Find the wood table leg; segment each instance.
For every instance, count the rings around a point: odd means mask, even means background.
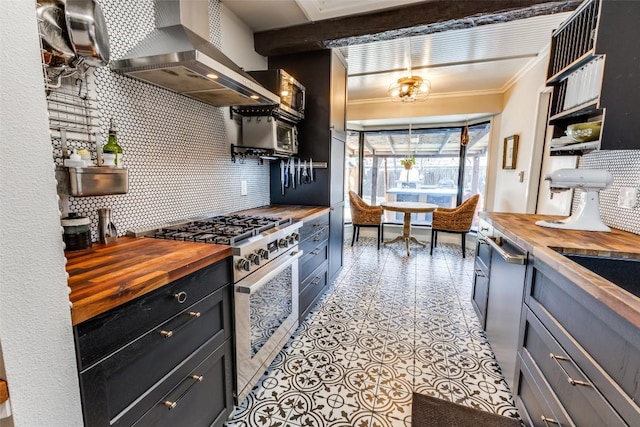
[[[402,235],[398,236],[390,241],[384,242],[384,245],[395,243],[404,240],[405,244],[408,257],[410,254],[410,242],[418,244],[426,248],[426,244],[420,241],[411,235],[411,212],[404,212],[403,224],[403,228]]]

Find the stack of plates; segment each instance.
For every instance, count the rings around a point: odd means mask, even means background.
[[[551,148],[559,147],[571,144],[574,144],[578,142],[569,136],[563,136],[561,137],[552,139],[550,145]]]

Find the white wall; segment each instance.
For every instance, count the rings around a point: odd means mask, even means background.
[[[82,425],[79,391],[62,244],[44,90],[34,0],[13,0],[3,2],[0,24],[1,50],[0,84],[1,113],[0,138],[2,142],[0,161],[0,221],[2,225],[0,251],[0,336],[4,366],[9,387],[13,417],[0,422],[3,427],[14,425],[20,427],[58,426],[65,427]]]
[[[451,115],[466,115],[481,114],[487,116],[500,113],[503,108],[503,96],[499,93],[487,94],[462,95],[450,96],[430,96],[426,102],[408,103],[393,103],[388,100],[350,101],[347,105],[347,121],[418,117],[427,117]]]
[[[500,124],[499,131],[491,141],[491,155],[489,169],[495,172],[494,188],[487,188],[488,193],[493,193],[493,205],[487,205],[487,210],[502,212],[527,213],[528,184],[530,179],[538,180],[538,176],[531,177],[530,169],[536,136],[535,127],[538,108],[539,94],[545,87],[546,74],[548,55],[541,55],[528,71],[510,88],[504,94],[504,108],[500,118]],[[516,169],[511,170],[502,169],[504,138],[512,135],[519,135]],[[525,179],[520,183],[519,174],[523,170]],[[542,144],[544,140],[540,139],[537,143]]]
[[[254,47],[253,34],[250,28],[223,4],[220,4],[221,30],[221,49],[228,57],[245,70],[260,70],[267,69],[267,58],[262,56],[255,52]]]

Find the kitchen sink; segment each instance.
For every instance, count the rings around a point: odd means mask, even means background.
[[[640,259],[602,256],[588,255],[569,253],[558,251],[565,257],[613,283],[640,298]]]

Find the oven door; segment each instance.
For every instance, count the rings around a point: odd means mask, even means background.
[[[239,403],[244,399],[264,371],[287,341],[293,331],[298,325],[298,261],[302,254],[296,247],[272,261],[267,265],[246,277],[234,285],[236,367],[237,398]]]
[[[280,99],[280,108],[291,115],[297,120],[304,119],[305,103],[306,105],[305,87],[283,70],[280,70],[280,89],[279,93]]]
[[[298,148],[297,127],[288,123],[278,120],[276,123],[277,150],[293,154],[297,154]]]

